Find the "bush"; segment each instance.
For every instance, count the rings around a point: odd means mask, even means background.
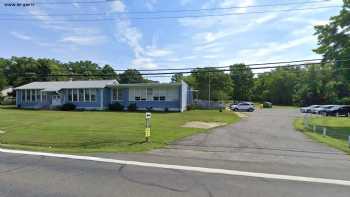
[[[193,109],[195,107],[192,105],[187,105],[187,111],[189,111]]]
[[[75,105],[72,103],[67,103],[63,104],[60,108],[61,110],[66,111],[72,111],[76,109],[76,105]]]
[[[117,102],[109,105],[109,110],[114,111],[120,111],[124,110],[124,106]]]
[[[137,110],[137,106],[136,103],[131,103],[130,105],[129,103],[128,110],[129,111],[136,111]]]

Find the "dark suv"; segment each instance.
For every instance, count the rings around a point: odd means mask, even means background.
[[[350,106],[335,106],[335,107],[328,109],[324,111],[323,112],[324,115],[329,116],[349,116],[350,114]]]

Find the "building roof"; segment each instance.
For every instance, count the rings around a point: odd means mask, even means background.
[[[61,89],[66,89],[87,88],[104,88],[108,86],[115,85],[119,83],[115,80],[87,80],[85,81],[61,81],[41,82],[34,82],[15,88],[16,90],[31,89],[39,89],[45,91],[57,91]]]
[[[121,87],[148,87],[163,86],[179,86],[182,84],[180,83],[136,83],[134,84],[119,84],[116,86]]]

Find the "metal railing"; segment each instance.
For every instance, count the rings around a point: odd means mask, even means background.
[[[348,141],[349,147],[350,145],[350,129],[349,132],[344,132],[344,129],[335,127],[325,126],[316,124],[312,122],[312,119],[317,118],[322,118],[326,119],[328,117],[324,116],[319,116],[310,114],[306,114],[303,119],[304,129],[305,129],[312,132],[317,133],[321,135],[330,137],[342,140]],[[350,118],[342,117],[337,117],[340,118],[345,118],[349,120],[350,122]]]

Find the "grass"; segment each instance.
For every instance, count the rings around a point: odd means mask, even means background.
[[[347,153],[348,154],[350,154],[350,150],[348,142],[346,136],[344,139],[343,135],[344,136],[350,135],[350,120],[347,118],[341,118],[327,117],[325,118],[319,117],[315,118],[313,118],[309,121],[313,124],[330,128],[340,134],[342,134],[337,137],[323,136],[322,134],[310,131],[310,130],[304,128],[303,119],[301,118],[297,118],[294,122],[294,127],[298,130],[302,132],[307,136],[319,142],[326,144],[331,147],[338,149]]]
[[[180,127],[184,124],[189,121],[220,122],[233,123],[240,119],[233,113],[228,111],[220,112],[216,110],[195,110],[182,113],[152,113],[152,129],[151,142],[144,144],[144,126],[145,124],[144,113],[136,112],[94,112],[90,111],[82,112],[73,112],[34,110],[23,110],[7,108],[0,108],[0,129],[6,133],[0,135],[0,147],[57,152],[128,152],[145,151],[156,148],[162,147],[174,141],[199,132],[204,132],[206,129],[186,128]]]

